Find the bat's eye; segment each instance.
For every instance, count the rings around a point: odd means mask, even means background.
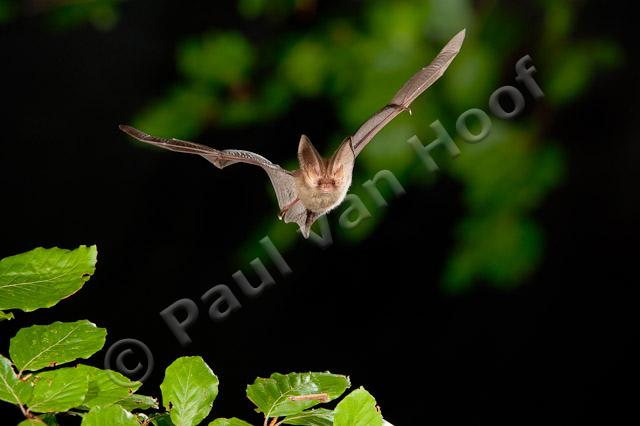
[[[331,178],[325,178],[327,177],[323,178],[317,179],[315,183],[318,188],[325,190],[329,190],[335,187],[336,183],[335,179]]]

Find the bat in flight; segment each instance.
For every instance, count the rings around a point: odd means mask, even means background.
[[[407,81],[386,106],[377,112],[358,129],[355,134],[345,139],[329,159],[322,158],[305,134],[301,136],[298,148],[299,169],[294,171],[286,170],[255,153],[242,150],[219,150],[203,145],[177,139],[168,139],[151,136],[128,125],[119,126],[121,130],[134,138],[169,150],[200,155],[221,169],[234,163],[246,163],[259,166],[267,173],[275,191],[280,209],[279,218],[287,223],[294,222],[298,225],[304,238],[308,238],[311,227],[315,220],[341,204],[345,198],[352,181],[352,174],[355,160],[358,155],[379,131],[401,112],[408,111],[411,104],[416,98],[441,77],[460,50],[465,37],[465,29],[450,40],[429,66],[423,68]]]

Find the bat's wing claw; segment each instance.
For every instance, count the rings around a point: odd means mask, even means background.
[[[412,115],[412,111],[410,107],[408,106],[400,105],[402,104],[391,103],[386,106],[389,107],[397,109],[401,112],[407,111],[410,115]]]
[[[278,217],[281,221],[285,218],[286,218],[287,214],[291,208],[299,202],[299,198],[295,198],[294,200],[282,208],[282,210],[278,213]]]

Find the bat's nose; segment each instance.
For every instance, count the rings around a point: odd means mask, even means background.
[[[318,189],[322,192],[333,192],[336,188],[332,181],[326,180],[325,181],[321,181],[318,185]]]
[[[318,183],[318,187],[321,192],[333,192],[335,188],[335,184],[333,180],[334,179],[326,178],[321,178]]]

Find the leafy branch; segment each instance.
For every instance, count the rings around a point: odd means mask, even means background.
[[[164,378],[160,387],[162,403],[161,409],[156,398],[136,393],[142,385],[116,372],[82,364],[79,360],[89,358],[104,347],[107,331],[84,319],[74,322],[56,322],[46,325],[35,325],[20,329],[9,342],[9,358],[0,354],[0,399],[18,407],[26,419],[19,426],[38,425],[57,426],[59,418],[65,415],[82,417],[82,426],[190,426],[201,424],[211,412],[214,401],[218,394],[218,378],[201,356],[180,357],[166,368]],[[374,398],[361,387],[345,397],[332,409],[316,406],[339,399],[351,385],[349,377],[325,372],[275,374],[267,378],[257,378],[246,390],[247,396],[263,416],[263,426],[297,425],[318,426],[383,426],[383,420]],[[40,248],[0,260],[0,309],[29,311],[52,306],[80,289],[94,273],[97,260],[97,248],[82,246],[75,250],[49,249]],[[251,426],[248,422],[235,418],[216,418],[208,426]],[[13,314],[0,311],[3,319],[13,319]]]

